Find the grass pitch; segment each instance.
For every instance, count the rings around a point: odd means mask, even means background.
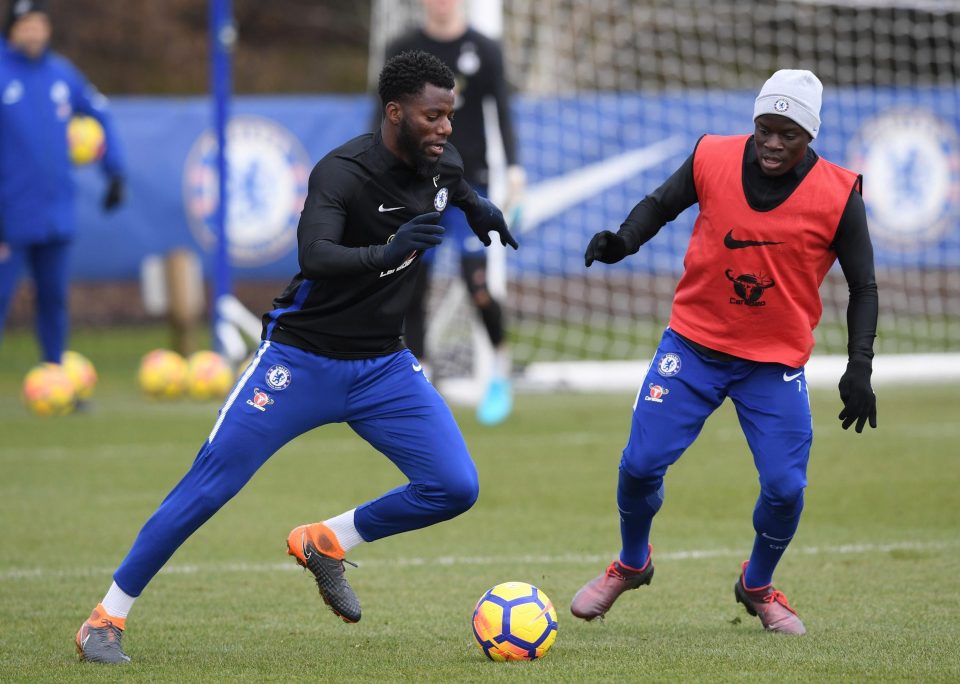
[[[37,356],[31,336],[9,333],[0,352],[0,468],[0,522],[4,536],[0,551],[0,681],[289,681],[297,678],[324,681],[960,681],[960,498],[960,386],[878,387],[880,429],[859,435],[839,429],[836,391],[813,392],[815,435],[804,518],[776,578],[810,630],[802,639],[767,634],[733,599],[733,584],[752,543],[751,516],[758,485],[752,463],[729,402],[709,420],[702,436],[667,475],[666,500],[652,531],[657,571],[652,585],[624,595],[603,622],[583,623],[569,615],[568,603],[579,586],[602,570],[619,548],[615,491],[618,457],[628,435],[631,395],[519,396],[511,420],[493,430],[477,425],[470,410],[455,411],[480,471],[482,495],[473,510],[451,522],[359,547],[352,557],[361,567],[347,571],[365,609],[360,624],[345,625],[323,606],[312,580],[285,553],[285,536],[293,526],[339,513],[404,481],[392,465],[343,425],[327,426],[293,441],[272,458],[243,491],[182,547],[133,608],[123,645],[135,661],[122,670],[76,662],[71,639],[109,585],[111,574],[149,514],[184,473],[215,420],[217,403],[155,403],[140,396],[134,377],[140,355],[166,341],[162,331],[77,332],[72,346],[93,360],[101,376],[92,412],[61,418],[33,418],[17,400],[20,381]],[[469,621],[474,603],[489,586],[507,580],[531,581],[548,594],[559,608],[559,637],[545,659],[532,663],[488,662],[474,645]]]

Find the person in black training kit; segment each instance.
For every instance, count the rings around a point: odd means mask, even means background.
[[[467,25],[461,0],[423,0],[425,19],[423,26],[403,35],[388,46],[386,54],[387,59],[406,50],[422,50],[437,56],[456,74],[456,125],[451,139],[464,159],[464,177],[484,196],[490,184],[483,102],[491,98],[496,104],[499,128],[507,163],[505,211],[509,214],[518,206],[525,184],[525,174],[517,159],[517,151],[509,109],[508,92],[501,49],[497,43]],[[477,418],[484,425],[495,425],[506,419],[512,410],[511,361],[502,306],[489,292],[486,270],[486,253],[473,235],[462,212],[455,209],[445,213],[442,222],[447,231],[447,242],[452,243],[459,256],[462,276],[495,351],[495,357],[489,384],[477,409]],[[428,296],[431,267],[434,257],[432,252],[427,255],[406,319],[404,340],[420,360],[428,361],[430,350],[425,348],[425,313]]]
[[[454,104],[454,75],[441,61],[425,52],[406,52],[385,63],[378,84],[385,115],[380,131],[359,136],[327,154],[313,169],[298,229],[299,271],[263,319],[262,344],[221,410],[192,467],[147,522],[115,574],[113,584],[76,635],[76,646],[83,660],[112,663],[128,662],[120,642],[131,605],[181,544],[247,483],[259,468],[285,443],[323,424],[344,422],[393,462],[410,481],[373,500],[321,521],[297,526],[287,536],[288,553],[313,574],[324,602],[346,623],[361,620],[360,603],[343,573],[344,555],[361,544],[442,522],[467,511],[477,499],[477,471],[453,415],[401,339],[403,319],[424,253],[442,242],[444,230],[437,222],[452,203],[464,211],[479,240],[489,246],[491,232],[498,232],[502,243],[517,247],[498,208],[475,192],[463,178],[462,160],[449,141]],[[334,485],[320,470],[310,476],[318,493]]]

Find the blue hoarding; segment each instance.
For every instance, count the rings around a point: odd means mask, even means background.
[[[754,93],[728,91],[674,93],[586,94],[574,97],[516,98],[514,108],[521,157],[530,179],[521,250],[509,256],[512,275],[583,273],[582,251],[592,233],[605,228],[616,229],[633,205],[680,166],[702,133],[734,134],[750,132]],[[824,157],[864,173],[866,202],[879,265],[908,268],[954,268],[960,265],[960,152],[957,89],[843,90],[826,94],[822,112],[823,128],[813,147]],[[213,239],[210,222],[217,200],[211,106],[206,98],[133,98],[114,98],[112,106],[129,165],[128,202],[112,215],[99,209],[105,182],[93,167],[77,169],[79,233],[73,253],[74,277],[81,279],[136,279],[143,257],[186,245],[203,256],[207,273],[212,273]],[[361,96],[237,97],[233,103],[227,150],[231,165],[228,217],[235,278],[286,279],[296,271],[296,228],[311,166],[330,149],[366,130],[372,118],[372,98]],[[686,211],[635,258],[617,267],[678,273],[696,208]]]

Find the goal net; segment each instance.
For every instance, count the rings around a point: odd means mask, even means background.
[[[648,362],[669,317],[672,296],[696,214],[696,206],[683,213],[635,255],[618,264],[583,267],[583,251],[593,232],[617,228],[638,200],[661,184],[688,156],[702,133],[735,134],[752,132],[753,101],[762,83],[778,68],[807,68],[824,82],[821,132],[812,147],[823,157],[864,174],[864,194],[874,246],[880,299],[876,376],[950,377],[960,365],[960,52],[960,2],[943,0],[505,0],[472,5],[473,13],[502,9],[502,38],[508,75],[516,93],[511,107],[529,187],[519,228],[520,250],[507,255],[505,302],[518,386],[635,387],[641,377],[632,364]],[[473,312],[458,291],[456,263],[441,255],[432,303],[442,313],[429,336],[443,375],[470,375],[475,335],[468,333]],[[821,288],[824,311],[809,372],[819,361],[834,384],[845,360],[847,286],[838,266],[833,268]],[[383,46],[395,33],[417,23],[421,4],[415,0],[373,2],[371,74],[379,69]],[[448,305],[458,295],[461,306]]]

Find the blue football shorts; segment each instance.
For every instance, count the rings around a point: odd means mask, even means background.
[[[629,441],[623,452],[621,466],[631,476],[642,479],[661,477],[698,436],[707,418],[728,397],[733,401],[739,421],[759,474],[762,489],[772,491],[806,486],[806,470],[812,439],[812,424],[808,392],[803,368],[794,368],[781,364],[742,360],[722,361],[709,358],[696,351],[668,327],[664,333],[635,400]]]
[[[232,459],[250,459],[251,472],[284,444],[299,435],[325,424],[345,422],[360,436],[385,455],[412,481],[445,480],[445,470],[475,472],[462,435],[445,401],[424,375],[417,359],[406,349],[386,356],[352,360],[329,358],[288,345],[267,341],[262,343],[255,358],[245,370],[223,407],[206,444],[233,454]]]

